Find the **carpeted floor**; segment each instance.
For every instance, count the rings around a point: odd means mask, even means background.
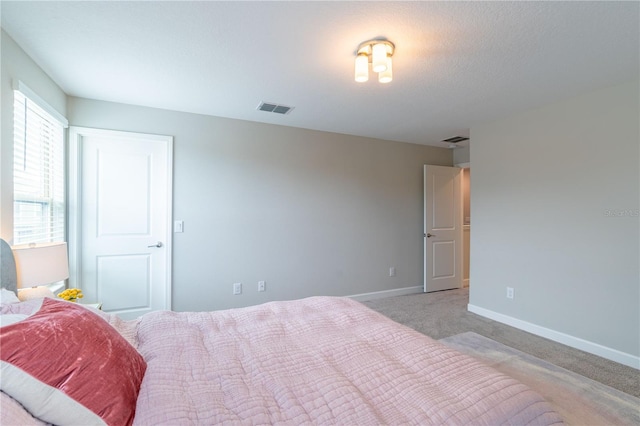
[[[636,397],[640,397],[640,372],[632,368],[534,335],[480,316],[467,311],[469,289],[458,289],[439,292],[393,297],[363,302],[366,305],[392,319],[436,339],[440,339],[471,331],[596,381]]]

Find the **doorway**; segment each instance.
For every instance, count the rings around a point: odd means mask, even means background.
[[[471,226],[470,192],[471,188],[470,182],[471,178],[471,170],[468,164],[462,167],[462,175],[463,217],[463,287],[469,287],[470,281],[470,248]]]
[[[463,229],[462,188],[461,179],[462,169],[457,167],[425,165],[424,170],[424,270],[424,292],[431,292],[458,288],[462,288],[463,262]]]
[[[471,174],[470,163],[462,163],[453,167],[431,166],[424,165],[424,292],[429,292],[455,288],[468,288],[470,284],[470,239],[471,229],[470,186]]]

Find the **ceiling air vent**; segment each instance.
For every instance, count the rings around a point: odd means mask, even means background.
[[[456,136],[444,140],[441,142],[450,143],[457,143],[468,140],[470,139],[468,137]]]
[[[262,111],[271,112],[279,114],[287,114],[291,112],[294,108],[294,107],[265,102],[261,102],[257,108],[258,110]]]

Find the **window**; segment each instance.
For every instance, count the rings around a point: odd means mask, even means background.
[[[64,127],[67,125],[67,121],[22,84],[14,93],[14,245],[20,244],[65,241]]]

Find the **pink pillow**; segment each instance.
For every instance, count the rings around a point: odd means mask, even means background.
[[[1,328],[0,343],[1,390],[18,401],[37,418],[53,424],[92,424],[129,425],[133,421],[138,393],[146,368],[146,363],[140,354],[107,322],[89,310],[69,302],[45,298],[39,311],[21,321]]]

